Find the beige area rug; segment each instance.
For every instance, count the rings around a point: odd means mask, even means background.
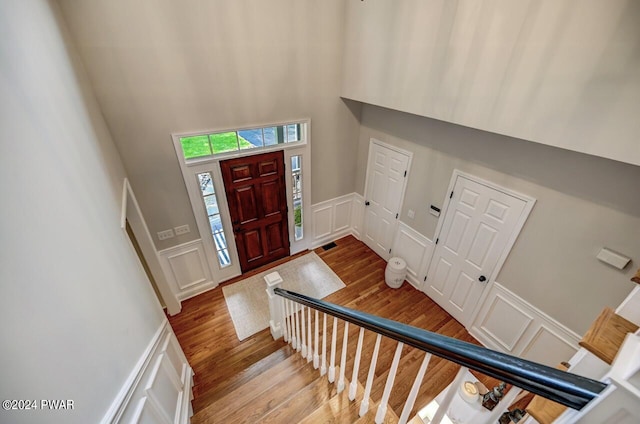
[[[269,326],[269,308],[265,282],[263,277],[272,272],[277,271],[283,279],[282,288],[320,299],[346,286],[326,263],[319,258],[316,253],[312,252],[303,256],[271,269],[228,286],[223,287],[223,294],[238,337],[241,341]]]

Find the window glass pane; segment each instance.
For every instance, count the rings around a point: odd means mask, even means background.
[[[217,250],[226,249],[227,245],[225,236],[223,232],[216,232],[212,234],[213,236],[214,242]]]
[[[250,130],[246,130],[238,131],[239,141],[241,149],[263,147],[263,140],[262,129],[254,129]]]
[[[222,250],[218,251],[218,259],[221,266],[222,267],[228,266],[231,262],[227,248]]]
[[[208,196],[204,197],[205,204],[207,212],[207,215],[210,216],[215,214],[219,214],[219,211],[216,196],[214,195],[210,195],[212,196]]]
[[[221,232],[222,230],[222,225],[221,221],[220,216],[219,214],[215,214],[217,215],[209,216],[209,220],[211,228],[212,233]]]
[[[292,170],[298,170],[300,169],[299,156],[294,156],[291,158],[292,166]]]
[[[209,173],[201,173],[203,174],[198,174],[198,179],[200,184],[200,188],[203,196],[213,194],[214,192],[214,188],[211,176]]]
[[[287,142],[291,142],[298,141],[300,140],[299,135],[299,125],[295,124],[291,125],[287,125]]]
[[[225,133],[210,134],[209,137],[214,154],[221,153],[238,150],[238,140],[236,132],[229,132]]]
[[[278,144],[277,133],[276,127],[270,127],[266,128],[263,128],[264,136],[264,145],[267,146]]]
[[[186,137],[180,138],[180,141],[185,159],[189,159],[194,158],[211,155],[212,154],[207,135],[201,135],[197,136]]]

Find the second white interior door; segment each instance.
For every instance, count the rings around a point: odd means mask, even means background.
[[[365,196],[365,205],[363,241],[380,256],[386,260],[390,257],[390,251],[402,203],[410,159],[409,154],[383,145],[372,140],[370,147]]]
[[[476,307],[486,286],[495,276],[496,266],[504,253],[510,248],[523,223],[523,214],[528,214],[527,201],[497,189],[458,175],[453,190],[453,194],[449,203],[429,269],[424,289],[429,296],[465,326],[469,325]]]

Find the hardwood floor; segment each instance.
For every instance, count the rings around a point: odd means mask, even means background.
[[[284,367],[294,351],[281,340],[273,341],[268,328],[241,342],[237,338],[221,289],[218,288],[183,302],[182,313],[168,318],[195,373],[193,406],[195,415],[218,402],[226,401],[226,395],[263,373],[269,373],[286,383],[287,376],[277,376],[278,367]],[[428,297],[407,283],[398,289],[391,289],[384,282],[385,261],[355,238],[349,236],[336,241],[337,247],[326,251],[321,248],[314,250],[345,283],[346,287],[327,297],[327,301],[374,314],[469,342],[478,343],[461,325]],[[421,351],[405,346],[389,405],[399,415],[424,355]],[[416,410],[425,405],[451,381],[459,366],[433,356],[416,402]],[[396,345],[395,341],[383,338],[371,398],[376,401],[381,398],[388,371]],[[357,327],[350,325],[346,374],[350,379],[358,331]],[[369,364],[368,354],[364,354],[359,373],[359,382],[365,382]],[[376,335],[366,330],[363,353],[372,351]],[[288,258],[222,284],[227,285],[292,259]],[[477,375],[488,386],[495,384],[494,379]],[[344,324],[338,324],[338,340],[342,340]],[[338,359],[342,343],[338,343]]]

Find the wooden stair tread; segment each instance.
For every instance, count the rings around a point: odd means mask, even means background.
[[[192,416],[192,424],[215,422],[232,422],[227,418],[241,412],[245,415],[251,415],[244,406],[251,403],[251,410],[256,410],[265,405],[255,402],[266,392],[265,398],[272,394],[281,396],[289,390],[299,390],[315,379],[315,375],[306,370],[307,361],[295,353],[281,362],[210,404]]]
[[[539,424],[552,424],[567,408],[567,407],[545,398],[535,394],[525,409]],[[568,367],[563,364],[559,364],[556,368],[564,371],[568,371]]]
[[[527,407],[526,410],[539,424],[552,424],[567,408],[567,407],[537,395],[536,394]]]
[[[310,414],[326,402],[330,400],[336,393],[336,388],[334,384],[330,383],[326,375],[316,379],[302,390],[296,393],[260,419],[261,424],[272,423],[276,424],[285,423],[291,423],[299,421],[301,417],[304,417]],[[315,372],[319,374],[319,370],[313,370]]]
[[[294,350],[285,346],[258,360],[248,365],[244,369],[234,370],[230,375],[227,373],[221,373],[215,378],[200,379],[196,374],[193,390],[196,397],[193,402],[194,410],[199,411],[228,393],[234,390],[271,368],[282,362],[294,354]],[[217,367],[229,367],[229,363],[226,362],[211,366]]]
[[[628,332],[634,333],[638,328],[638,326],[615,313],[611,308],[604,308],[582,339],[579,344],[607,363],[611,365],[615,357]]]

